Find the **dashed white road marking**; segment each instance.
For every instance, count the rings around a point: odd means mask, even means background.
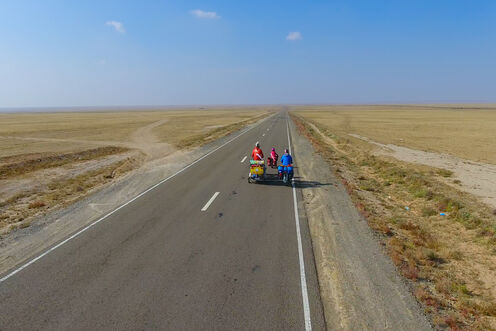
[[[201,210],[202,211],[206,211],[211,204],[220,193],[221,192],[215,192],[208,202],[207,202]]]
[[[309,302],[307,288],[305,268],[303,251],[302,247],[302,243],[299,218],[298,211],[297,200],[294,179],[292,179],[293,200],[294,204],[294,210],[296,226],[297,240],[298,252],[300,268],[300,280],[303,303],[303,307],[305,326],[305,331],[311,331],[312,329]],[[290,154],[292,154],[290,138],[289,131],[289,122],[287,122],[288,147]]]
[[[244,157],[241,161],[242,164],[247,158],[247,156],[244,156]]]

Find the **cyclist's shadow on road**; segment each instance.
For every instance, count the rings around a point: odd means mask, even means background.
[[[292,187],[291,183],[284,183],[277,174],[265,174],[265,179],[256,183],[263,185],[279,186],[283,186]],[[315,181],[310,181],[302,180],[301,177],[295,176],[294,179],[294,183],[296,188],[309,188],[325,186],[333,185],[329,183],[322,183]]]

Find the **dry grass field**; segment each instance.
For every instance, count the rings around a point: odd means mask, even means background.
[[[60,112],[56,113],[0,113],[0,233],[10,231],[17,228],[29,226],[34,217],[71,203],[113,182],[121,176],[139,168],[150,161],[157,161],[177,151],[194,148],[213,141],[258,120],[267,115],[274,109],[266,108],[222,108],[218,109],[189,109],[153,111]]]
[[[294,112],[303,111],[304,117],[322,124],[340,134],[357,134],[384,144],[392,144],[409,147],[415,149],[450,154],[465,159],[496,164],[496,105],[474,106],[453,106],[337,106],[293,107]]]
[[[263,114],[270,109],[252,108],[232,109],[188,110],[146,111],[92,112],[44,113],[22,113],[0,114],[0,157],[32,153],[63,152],[74,152],[97,146],[116,145],[133,147],[135,142],[141,138],[135,136],[153,134],[155,141],[178,146],[183,140],[206,133],[213,129],[241,122]],[[139,129],[145,129],[147,132],[140,132]]]
[[[292,114],[300,131],[310,139],[316,149],[331,165],[344,184],[357,207],[368,221],[371,227],[381,234],[382,240],[393,262],[401,273],[413,283],[414,293],[438,328],[483,330],[496,328],[496,210],[482,202],[480,198],[464,191],[454,176],[454,172],[429,166],[420,162],[408,162],[392,157],[390,153],[376,153],[385,146],[374,143],[401,145],[416,149],[448,153],[470,160],[485,160],[493,163],[496,150],[494,146],[488,146],[494,139],[496,110],[455,107],[397,107],[339,107],[313,108],[308,110],[297,108]],[[350,133],[366,137],[370,140],[353,138]],[[488,150],[493,150],[492,155],[486,155]],[[419,158],[426,155],[413,153]]]

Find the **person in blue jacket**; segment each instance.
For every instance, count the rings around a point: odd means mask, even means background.
[[[287,166],[292,164],[293,162],[292,157],[289,153],[288,149],[285,149],[284,152],[283,156],[281,158],[281,162],[283,166]]]
[[[278,167],[278,174],[280,179],[283,175],[283,172],[286,171],[288,172],[288,176],[290,180],[291,180],[293,176],[293,172],[292,161],[293,163],[292,157],[289,153],[288,149],[285,149],[284,152],[283,156],[281,158],[281,166]]]

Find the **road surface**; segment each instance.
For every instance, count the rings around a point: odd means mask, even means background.
[[[79,233],[29,265],[22,265],[1,276],[0,287],[0,330],[17,329],[162,329],[179,330],[202,329],[229,330],[240,329],[263,330],[319,330],[325,327],[310,239],[306,219],[295,213],[294,199],[299,197],[299,191],[274,181],[263,184],[247,184],[249,153],[257,140],[267,154],[274,145],[280,154],[288,145],[288,113],[281,112],[260,124],[85,230]]]

